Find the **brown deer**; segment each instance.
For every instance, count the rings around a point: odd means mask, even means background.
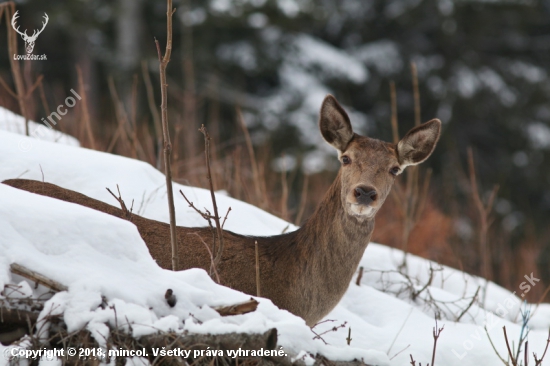
[[[258,244],[260,271],[261,294],[280,307],[300,316],[311,326],[320,320],[334,308],[345,293],[371,237],[374,227],[374,217],[386,199],[395,179],[406,166],[418,164],[427,159],[433,151],[440,136],[441,121],[434,119],[410,130],[397,145],[354,134],[348,116],[333,96],[329,95],[323,101],[320,113],[319,128],[324,139],[337,150],[341,166],[338,175],[312,216],[297,231],[270,237],[251,237],[224,231],[225,247],[218,271],[222,284],[251,295],[256,295],[255,256],[255,240]],[[3,182],[17,188],[86,206],[119,217],[128,219],[136,225],[152,256],[160,266],[167,269],[171,269],[170,236],[168,224],[133,215],[129,218],[119,209],[76,192],[43,182],[16,179]],[[212,260],[202,240],[211,245],[213,240],[213,233],[210,228],[196,228],[178,227],[177,233],[178,237],[180,270],[196,267],[210,270]]]

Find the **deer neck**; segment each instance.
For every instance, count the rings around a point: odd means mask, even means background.
[[[301,228],[298,233],[298,241],[305,250],[312,251],[311,255],[318,253],[322,256],[328,259],[339,260],[345,260],[350,265],[356,265],[358,264],[369,241],[374,227],[374,218],[361,220],[348,214],[343,206],[341,195],[341,179],[340,172],[314,213]]]

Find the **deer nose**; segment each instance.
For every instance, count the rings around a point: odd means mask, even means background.
[[[377,197],[377,193],[375,189],[371,187],[358,186],[360,187],[356,187],[354,191],[354,195],[356,199],[358,204],[367,205],[371,204],[372,202],[376,201]]]

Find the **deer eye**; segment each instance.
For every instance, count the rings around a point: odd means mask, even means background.
[[[399,174],[400,170],[400,168],[396,166],[396,167],[391,168],[389,172],[393,175],[396,176]]]
[[[345,165],[349,165],[351,163],[351,159],[346,155],[345,154],[342,158],[342,163]]]

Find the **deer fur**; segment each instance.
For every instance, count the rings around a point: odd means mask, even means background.
[[[342,166],[335,180],[311,217],[296,231],[280,235],[267,237],[254,237],[241,235],[225,230],[224,235],[225,247],[218,271],[222,285],[256,296],[255,255],[255,241],[258,242],[260,269],[261,295],[272,300],[276,305],[303,318],[309,326],[313,326],[333,309],[344,295],[370,240],[374,227],[374,216],[388,195],[395,178],[406,166],[421,163],[432,153],[439,137],[441,124],[439,120],[433,120],[411,130],[397,145],[358,135],[353,132],[348,116],[335,98],[329,95],[325,98],[321,110],[319,124],[321,132],[326,141],[337,149]],[[210,271],[211,258],[203,240],[210,246],[213,241],[213,231],[209,228],[177,227],[177,233],[180,270],[197,267]],[[126,218],[120,209],[78,193],[48,183],[19,179],[2,182],[14,187],[92,208],[120,218]],[[170,236],[168,224],[133,215],[129,220],[136,225],[152,256],[160,266],[167,269],[171,269]]]

